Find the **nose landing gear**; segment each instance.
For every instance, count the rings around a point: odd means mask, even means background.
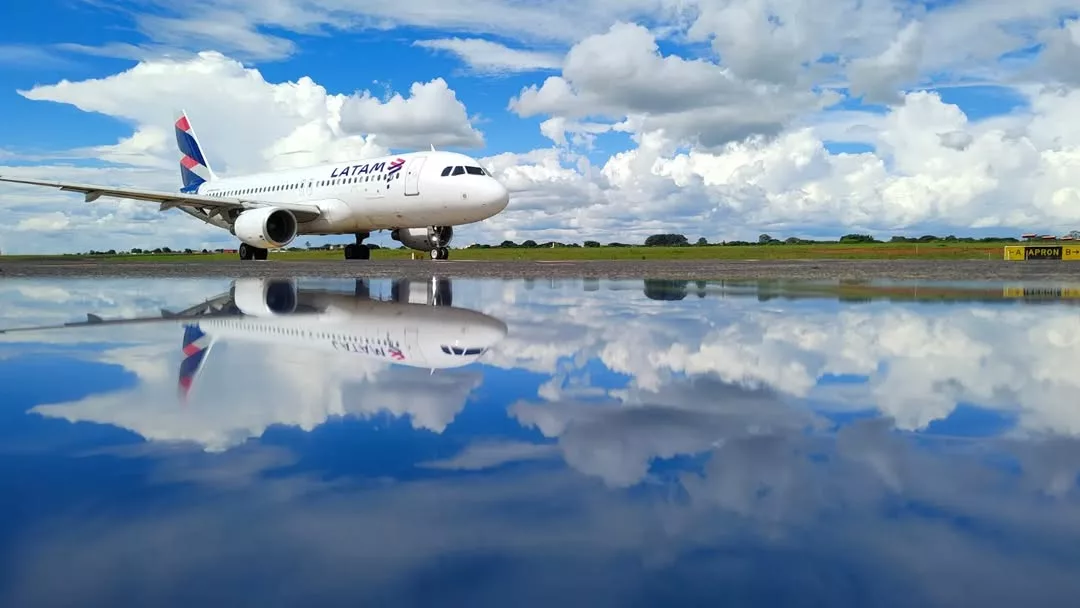
[[[444,260],[448,259],[449,255],[449,249],[446,247],[435,247],[430,250],[430,256],[432,260]]]

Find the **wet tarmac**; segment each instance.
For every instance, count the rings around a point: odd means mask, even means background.
[[[1070,364],[1080,358],[1080,281],[1050,277],[1068,264],[891,263],[894,279],[937,270],[934,280],[843,280],[882,272],[882,263],[421,263],[25,264],[15,268],[68,274],[0,280],[0,606],[515,606],[941,606],[1074,606],[1080,591],[1080,377]],[[1003,280],[976,280],[990,268],[1014,274]],[[835,278],[807,281],[789,277],[826,270]],[[236,277],[246,271],[308,277]],[[487,279],[429,276],[433,270]],[[422,280],[376,277],[413,273]]]
[[[877,260],[691,261],[650,260],[632,261],[439,261],[421,260],[391,261],[289,261],[164,263],[140,262],[107,262],[94,260],[48,261],[0,261],[0,277],[181,277],[284,278],[298,276],[334,278],[425,278],[433,275],[464,278],[553,278],[568,277],[622,279],[656,278],[661,279],[779,278],[808,280],[831,279],[986,280],[1080,280],[1080,264],[1059,261],[1011,262],[1000,260]]]

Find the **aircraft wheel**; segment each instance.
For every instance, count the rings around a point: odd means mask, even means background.
[[[446,247],[440,247],[439,250],[439,259],[445,260],[449,258],[449,249]]]
[[[250,246],[246,243],[241,243],[238,249],[238,253],[241,260],[250,260],[254,259],[254,248]]]
[[[435,260],[441,259],[441,248],[432,248],[430,251],[430,259]]]
[[[255,260],[268,260],[268,250],[261,248],[253,248],[254,252],[253,256]]]
[[[370,248],[365,245],[349,244],[344,247],[345,259],[370,259]]]

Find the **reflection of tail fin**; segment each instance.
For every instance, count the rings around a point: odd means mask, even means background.
[[[182,191],[189,193],[197,192],[199,186],[206,182],[213,180],[215,176],[205,157],[185,112],[180,111],[174,126],[177,145],[180,153],[180,166],[182,181]]]
[[[182,398],[186,398],[194,382],[203,366],[205,359],[211,345],[211,340],[197,324],[184,325],[184,332],[182,350],[184,357],[180,364],[178,378],[178,389]]]

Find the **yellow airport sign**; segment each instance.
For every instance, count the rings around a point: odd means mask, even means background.
[[[1007,261],[1023,261],[1025,258],[1025,246],[1004,246],[1004,259]]]
[[[1076,299],[1080,298],[1080,286],[1072,286],[1068,287],[1058,286],[1007,286],[1003,288],[1003,297],[1008,298],[1040,298],[1063,299]]]
[[[1080,245],[1022,245],[1018,246],[1004,246],[1004,260],[1009,261],[1044,260],[1080,260]]]

